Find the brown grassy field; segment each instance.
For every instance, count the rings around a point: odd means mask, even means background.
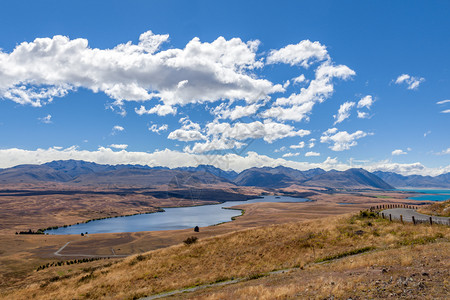
[[[434,243],[425,245],[418,245],[372,252],[343,258],[326,264],[306,266],[302,269],[291,270],[283,273],[266,276],[256,279],[218,288],[201,289],[195,292],[177,295],[167,299],[302,299],[400,299],[448,299],[450,279],[450,255],[448,249],[448,243]]]
[[[450,217],[450,200],[447,200],[447,201],[435,203],[422,207],[417,211],[424,214],[439,216]]]
[[[33,281],[34,270],[40,265],[67,259],[80,258],[76,254],[95,255],[112,255],[112,248],[116,254],[123,255],[137,254],[178,244],[192,234],[192,229],[182,230],[125,233],[97,234],[90,234],[84,237],[77,235],[26,235],[0,234],[0,289],[15,288],[25,282]],[[302,203],[258,203],[238,207],[246,210],[244,216],[238,217],[235,221],[202,228],[196,235],[201,239],[250,228],[317,218],[357,211],[368,206],[368,204],[342,205],[325,202],[317,201]],[[73,254],[73,257],[56,257],[53,253],[68,242],[71,242],[61,253],[67,255]]]
[[[450,231],[449,227],[391,223],[382,219],[356,215],[346,215],[246,229],[208,238],[200,238],[199,242],[188,246],[181,244],[130,257],[109,265],[97,266],[90,263],[84,269],[68,271],[67,266],[49,268],[35,273],[34,276],[39,276],[39,282],[30,277],[27,285],[13,291],[6,291],[2,296],[9,299],[23,299],[31,297],[37,299],[90,299],[94,298],[129,299],[181,288],[237,278],[249,278],[248,285],[243,284],[241,290],[232,290],[228,287],[206,297],[219,298],[226,298],[230,295],[252,295],[259,290],[262,296],[277,290],[275,294],[290,296],[299,295],[306,288],[296,287],[295,281],[269,284],[266,288],[255,288],[251,286],[253,280],[273,270],[289,268],[299,268],[295,272],[304,272],[311,269],[311,276],[308,282],[311,290],[323,289],[324,294],[341,296],[353,293],[364,293],[364,283],[367,278],[361,275],[373,268],[387,268],[396,279],[395,268],[414,266],[416,252],[424,258],[433,257],[441,262],[443,275],[434,277],[435,281],[426,284],[427,290],[437,295],[446,291],[444,287],[448,286],[448,249],[450,238]],[[317,265],[313,262],[331,260],[351,254],[357,249],[375,249],[376,251],[350,259],[343,259],[331,265]],[[391,281],[380,293],[373,291],[374,295],[378,297],[388,295],[386,291],[397,288]],[[356,274],[351,282],[340,274],[356,270]],[[433,264],[425,268],[431,272],[440,271]],[[375,281],[368,286],[375,288]],[[429,264],[429,260],[425,258],[424,263]]]
[[[208,201],[169,199],[159,199],[148,195],[142,190],[128,194],[121,194],[119,190],[111,190],[99,188],[69,195],[55,194],[24,196],[0,196],[2,219],[0,226],[0,290],[4,293],[9,293],[28,284],[41,284],[47,280],[84,273],[83,269],[107,265],[121,259],[104,259],[93,262],[59,266],[36,272],[38,266],[86,257],[79,255],[105,256],[138,254],[179,244],[193,233],[192,229],[170,231],[100,234],[91,234],[85,237],[71,235],[65,236],[31,235],[14,235],[14,231],[43,228],[56,225],[72,224],[96,218],[154,211],[160,207],[204,204]],[[403,193],[374,191],[328,194],[322,189],[314,189],[297,186],[292,186],[284,189],[273,190],[245,187],[233,191],[223,186],[224,191],[249,195],[259,195],[263,193],[288,194],[315,193],[308,197],[315,202],[299,203],[259,203],[237,207],[245,210],[245,214],[232,222],[201,228],[200,233],[195,233],[201,241],[213,237],[257,227],[289,223],[338,215],[361,210],[377,204],[386,203],[415,203],[404,199],[409,195]],[[47,191],[41,187],[26,186],[21,188],[28,191]],[[53,253],[68,242],[71,243],[60,253],[65,255],[58,257]],[[68,186],[52,186],[50,190],[68,190]],[[107,195],[91,193],[92,192],[107,192]]]

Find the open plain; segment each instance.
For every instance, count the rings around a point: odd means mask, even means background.
[[[0,237],[0,286],[3,291],[14,290],[26,283],[38,282],[42,281],[42,273],[35,271],[39,266],[78,259],[97,258],[101,259],[87,264],[99,265],[106,264],[120,259],[124,256],[134,255],[179,244],[193,233],[193,229],[164,231],[76,235],[15,234],[15,231],[68,225],[92,219],[158,211],[162,207],[209,204],[214,202],[204,200],[172,198],[160,199],[145,194],[141,191],[127,194],[120,190],[95,189],[94,193],[87,190],[67,192],[67,187],[59,193],[53,188],[51,193],[42,188],[27,188],[28,194],[22,195],[17,192],[14,196],[2,194],[0,198],[2,211],[2,225]],[[196,235],[201,240],[216,236],[258,227],[304,221],[355,212],[383,203],[418,204],[405,198],[410,194],[397,192],[369,191],[347,192],[343,191],[331,193],[323,189],[294,186],[287,189],[268,189],[244,187],[239,188],[240,195],[233,191],[236,199],[255,196],[259,194],[296,195],[307,195],[311,202],[297,203],[257,203],[233,207],[243,210],[243,215],[230,222],[202,228]],[[85,264],[71,265],[62,273],[74,272],[78,269],[85,268]],[[230,190],[225,190],[224,195],[231,194]],[[29,195],[33,192],[39,195]]]

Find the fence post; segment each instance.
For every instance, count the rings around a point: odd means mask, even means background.
[[[403,220],[403,216],[401,214],[400,216],[400,220],[402,224],[404,224]]]
[[[434,224],[433,223],[432,218],[431,216],[429,217],[430,225]]]
[[[381,214],[383,219],[384,219],[384,213]]]
[[[392,216],[393,215],[389,214],[389,220],[392,221]]]
[[[415,218],[413,215],[412,217],[412,221],[415,226],[416,224]]]

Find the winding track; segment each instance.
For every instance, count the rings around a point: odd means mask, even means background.
[[[399,208],[392,208],[394,209],[389,209],[381,211],[379,214],[384,213],[385,217],[389,218],[389,214],[393,218],[391,219],[400,220],[400,215],[402,215],[403,221],[408,222],[412,222],[412,216],[414,216],[415,220],[419,222],[429,222],[430,216],[432,219],[433,223],[450,225],[450,218],[448,217],[443,217],[431,216],[423,214],[417,212],[413,209]]]
[[[115,251],[111,248],[113,255],[98,255],[80,254],[62,254],[60,253],[65,247],[69,245],[70,241],[69,241],[55,252],[54,253],[55,256],[60,256],[60,257],[64,256],[69,257],[88,257],[99,258],[103,257],[107,258],[112,257],[126,257],[130,255],[119,255],[115,254]]]

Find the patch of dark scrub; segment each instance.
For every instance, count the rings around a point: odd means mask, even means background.
[[[131,205],[137,207],[153,207],[152,205],[144,201],[139,201],[135,200],[137,201],[121,201],[117,203],[119,203],[127,205]]]
[[[283,196],[286,196],[294,198],[306,198],[317,194],[318,193],[310,192],[288,192],[284,191],[282,192]]]
[[[154,197],[158,199],[167,199],[172,198],[193,200],[206,201],[215,201],[219,202],[234,201],[243,201],[256,198],[254,196],[250,196],[237,193],[232,193],[221,190],[211,189],[177,189],[179,190],[167,191],[158,191],[144,192],[141,194]]]

